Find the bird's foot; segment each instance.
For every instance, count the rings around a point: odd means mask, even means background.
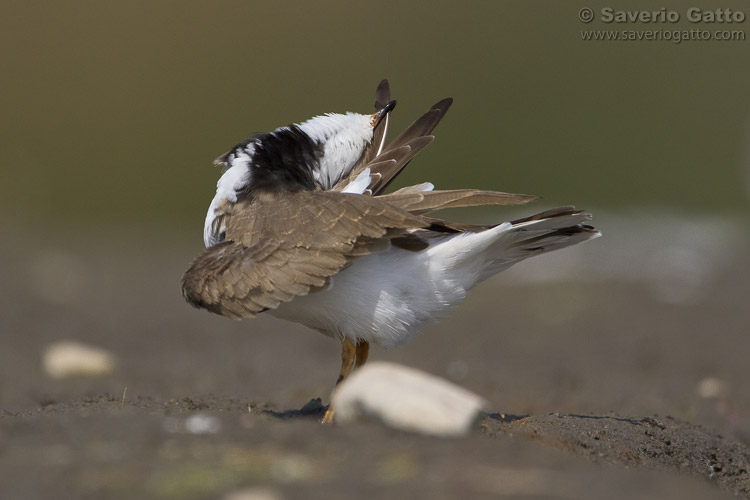
[[[329,405],[329,406],[324,415],[321,421],[321,423],[326,424],[333,424],[334,412],[332,405]]]

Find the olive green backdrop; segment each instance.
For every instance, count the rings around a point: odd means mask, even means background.
[[[0,9],[0,222],[32,225],[120,225],[201,234],[202,221],[220,172],[210,164],[212,159],[248,135],[331,111],[371,111],[376,83],[386,76],[398,101],[392,132],[403,127],[438,99],[452,95],[455,105],[437,131],[438,140],[410,166],[401,183],[431,180],[439,187],[477,187],[539,194],[549,201],[603,209],[641,207],[693,212],[742,212],[747,210],[750,148],[750,42],[582,41],[582,29],[691,29],[697,26],[684,20],[687,2],[617,2],[616,8],[677,9],[684,19],[676,24],[583,24],[577,17],[582,6],[596,11],[610,4],[585,0],[570,2],[340,2],[158,1],[1,2]],[[750,21],[741,24],[705,25],[697,27],[750,30]],[[719,6],[750,10],[747,3],[726,1]],[[715,2],[696,2],[699,7],[716,8]]]

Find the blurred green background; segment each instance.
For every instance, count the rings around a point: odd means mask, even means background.
[[[678,9],[683,19],[678,24],[582,24],[577,17],[582,6],[598,10],[610,3],[581,0],[573,2],[438,1],[413,3],[384,1],[356,4],[351,2],[149,1],[6,2],[0,4],[0,128],[0,201],[5,224],[72,226],[117,225],[201,235],[203,218],[220,173],[210,161],[246,136],[331,111],[370,111],[376,84],[386,76],[398,101],[392,132],[401,129],[439,98],[454,96],[454,107],[437,131],[438,140],[412,164],[400,183],[431,180],[439,187],[477,187],[539,194],[552,204],[570,203],[593,208],[668,208],[683,212],[741,212],[747,210],[750,148],[750,41],[622,42],[582,41],[583,29],[691,29],[697,26],[684,20],[685,2],[616,2],[619,9]],[[696,27],[750,30],[750,20],[739,24]],[[726,1],[719,6],[748,10],[748,3]],[[695,5],[716,9],[716,2],[699,2]]]

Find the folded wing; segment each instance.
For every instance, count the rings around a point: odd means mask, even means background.
[[[429,225],[424,219],[372,197],[340,193],[304,192],[246,204],[238,204],[227,221],[226,240],[206,250],[192,262],[182,279],[183,296],[193,305],[231,318],[250,317],[294,298],[327,287],[330,278],[360,256],[386,250],[393,245],[418,250],[425,247],[411,232]]]

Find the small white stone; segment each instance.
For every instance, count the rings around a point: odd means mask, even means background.
[[[715,377],[707,377],[700,381],[697,386],[697,393],[703,398],[717,398],[725,396],[727,392],[727,386],[726,382]]]
[[[277,491],[269,488],[253,487],[237,490],[227,493],[223,498],[223,500],[282,500],[282,495]]]
[[[217,417],[201,413],[198,413],[185,418],[173,417],[169,417],[165,418],[162,424],[164,430],[169,433],[183,433],[199,435],[216,434],[221,431],[221,422]]]
[[[185,419],[185,431],[191,434],[217,434],[221,429],[221,421],[216,417],[209,415],[199,413],[190,416]]]
[[[384,362],[374,362],[366,365],[348,378],[337,390],[333,397],[334,414],[336,422],[351,422],[363,417],[374,418],[393,428],[440,436],[457,436],[467,434],[486,407],[486,402],[479,396],[443,379],[412,368]]]
[[[98,376],[109,374],[114,370],[116,364],[114,355],[103,349],[87,345],[74,341],[65,340],[50,344],[45,350],[43,357],[43,366],[46,373],[53,378],[59,379],[77,375]]]

